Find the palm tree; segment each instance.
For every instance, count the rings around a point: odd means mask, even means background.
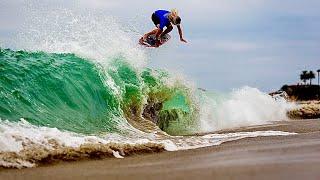
[[[318,78],[318,87],[319,85],[319,77],[320,69],[317,70]]]
[[[317,70],[318,78],[318,89],[319,87],[318,95],[318,99],[320,99],[320,90],[319,81],[319,77],[320,69]]]
[[[315,79],[315,75],[313,71],[309,71],[308,76],[309,81],[310,79],[310,86],[312,83],[312,79]]]
[[[300,80],[304,82],[305,85],[308,78],[308,74],[307,71],[302,71],[302,73],[300,75]]]

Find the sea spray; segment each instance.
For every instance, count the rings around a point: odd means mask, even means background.
[[[59,9],[47,11],[46,9],[40,9],[33,7],[36,9],[25,9],[28,13],[28,17],[26,17],[26,23],[23,24],[13,43],[13,47],[17,49],[22,49],[30,51],[42,51],[52,53],[72,53],[78,56],[99,64],[103,66],[108,66],[108,63],[113,59],[117,57],[129,59],[128,63],[135,68],[143,68],[147,63],[147,59],[146,52],[137,45],[137,34],[127,30],[120,24],[118,22],[116,17],[103,15],[103,12],[77,12],[64,9]]]
[[[276,100],[269,95],[258,90],[259,89],[248,87],[244,87],[242,88],[236,89],[229,93],[206,92],[200,91],[199,95],[201,99],[200,120],[202,130],[206,132],[215,131],[223,129],[228,129],[246,126],[266,124],[275,121],[287,120],[286,112],[295,105],[289,103],[282,99]]]

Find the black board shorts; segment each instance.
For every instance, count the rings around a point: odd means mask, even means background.
[[[151,17],[152,20],[156,27],[158,27],[159,23],[160,25],[160,20],[155,14],[154,12]]]

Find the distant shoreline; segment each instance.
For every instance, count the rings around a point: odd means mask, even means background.
[[[281,87],[279,91],[287,92],[286,93],[287,95],[290,100],[299,101],[307,101],[320,100],[320,86],[312,84],[312,85],[299,84],[297,85],[284,85]]]

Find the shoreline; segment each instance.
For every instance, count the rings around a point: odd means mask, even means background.
[[[187,177],[189,179],[210,179],[214,178],[225,179],[297,179],[315,179],[320,177],[320,119],[313,120],[302,120],[280,121],[273,124],[262,126],[242,128],[220,132],[223,133],[232,132],[269,130],[293,132],[299,133],[297,135],[247,138],[235,141],[223,143],[221,145],[189,150],[141,155],[132,156],[122,159],[110,158],[99,160],[88,160],[72,162],[65,162],[25,169],[0,169],[0,179],[61,179],[130,179],[184,179]]]

